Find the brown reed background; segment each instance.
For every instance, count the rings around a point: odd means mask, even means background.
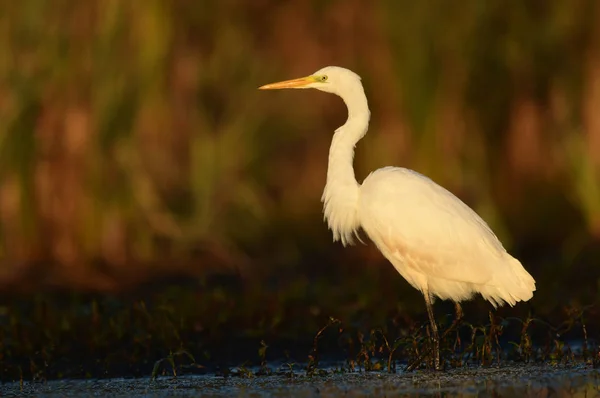
[[[358,144],[355,169],[359,180],[376,168],[392,164],[417,169],[454,192],[487,219],[511,252],[522,255],[534,276],[576,274],[600,267],[598,255],[588,255],[583,266],[580,257],[600,235],[600,3],[593,0],[484,1],[324,0],[168,0],[0,1],[0,280],[4,289],[51,286],[109,291],[170,274],[198,276],[217,271],[266,276],[296,270],[344,272],[346,263],[361,267],[390,267],[372,246],[343,250],[334,243],[322,220],[320,198],[325,179],[327,152],[333,130],[345,120],[345,108],[338,98],[315,91],[264,93],[255,88],[268,82],[306,75],[326,65],[348,66],[363,77],[373,114],[369,135]]]

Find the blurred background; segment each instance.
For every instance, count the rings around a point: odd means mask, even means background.
[[[508,248],[538,280],[538,291],[531,305],[539,310],[570,302],[587,304],[597,300],[600,271],[600,3],[593,0],[545,0],[521,2],[467,0],[459,3],[393,0],[250,0],[32,1],[2,1],[0,21],[0,283],[5,294],[54,290],[116,294],[151,285],[153,291],[166,284],[197,283],[192,301],[198,311],[246,311],[256,314],[271,310],[274,325],[299,306],[305,317],[363,312],[385,307],[381,320],[414,302],[415,312],[425,313],[420,298],[371,244],[344,249],[333,241],[322,219],[320,198],[325,181],[328,148],[333,131],[346,120],[346,108],[337,97],[314,91],[258,92],[257,87],[265,83],[307,75],[328,64],[348,67],[362,76],[372,111],[370,132],[357,146],[355,169],[359,181],[376,168],[392,165],[415,169],[452,191],[485,218]],[[232,293],[215,293],[211,302],[205,296],[217,286],[228,286]],[[264,325],[264,318],[247,317],[247,324]],[[490,310],[481,299],[475,305]]]

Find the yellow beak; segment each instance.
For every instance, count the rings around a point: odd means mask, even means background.
[[[265,90],[281,89],[296,88],[300,88],[315,82],[314,77],[310,76],[289,80],[268,84],[262,86],[258,89]]]

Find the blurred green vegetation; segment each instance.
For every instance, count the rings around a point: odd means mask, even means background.
[[[142,3],[113,1],[32,1],[4,3],[0,15],[0,204],[0,278],[6,286],[36,286],[40,283],[83,289],[113,290],[168,273],[196,276],[222,270],[267,278],[288,273],[318,276],[324,262],[341,279],[349,269],[389,267],[372,246],[349,249],[349,255],[332,243],[321,216],[320,194],[324,183],[331,132],[343,122],[345,109],[338,99],[319,93],[260,93],[256,87],[267,82],[303,75],[330,63],[349,67],[363,76],[373,113],[371,132],[357,147],[356,166],[358,178],[385,164],[406,166],[427,174],[473,206],[535,275],[553,287],[565,273],[600,268],[593,246],[600,236],[600,5],[594,0],[565,0],[514,2],[469,0],[461,3],[356,0],[318,1],[149,0]]]
[[[59,377],[66,368],[70,376],[146,374],[156,361],[182,349],[191,351],[198,363],[254,358],[263,338],[272,354],[297,347],[302,361],[315,333],[333,316],[340,319],[344,332],[327,335],[354,360],[367,354],[364,336],[380,327],[390,341],[415,333],[426,319],[420,294],[409,287],[372,245],[344,249],[333,243],[322,219],[320,197],[325,180],[327,153],[333,130],[346,120],[341,100],[318,92],[259,92],[256,88],[264,83],[305,75],[326,65],[346,66],[362,75],[373,114],[370,132],[357,148],[355,167],[359,180],[378,167],[393,165],[410,167],[431,177],[476,209],[539,282],[532,302],[498,310],[499,317],[536,315],[554,325],[585,323],[573,310],[598,301],[600,270],[600,3],[593,0],[534,0],[522,2],[466,0],[460,3],[394,0],[295,0],[145,0],[141,2],[111,0],[2,2],[0,16],[0,287],[0,348],[1,379]],[[494,324],[482,299],[465,304],[467,318],[491,336]],[[58,287],[79,291],[128,292],[126,296],[28,293]],[[543,328],[535,342],[545,346],[549,328]],[[598,325],[592,321],[586,334],[597,337]],[[438,314],[452,312],[448,303],[437,305]],[[589,317],[597,319],[597,307],[592,307]]]

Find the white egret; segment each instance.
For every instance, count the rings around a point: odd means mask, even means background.
[[[356,180],[353,168],[354,147],[367,132],[370,115],[367,99],[359,76],[346,68],[328,66],[309,76],[265,85],[259,89],[313,88],[335,94],[342,98],[348,109],[348,120],[335,131],[329,153],[327,179],[322,198],[324,205],[324,218],[332,232],[334,241],[340,241],[344,246],[352,244],[360,227],[401,275],[424,296],[429,318],[433,343],[434,367],[440,370],[439,337],[432,306],[435,297],[453,300],[457,305],[457,315],[460,311],[459,302],[470,299],[477,292],[495,307],[507,303],[511,305],[531,299],[535,289],[535,281],[518,260],[511,256],[485,222],[470,208],[450,192],[423,175],[405,168],[387,167],[374,171],[360,185]]]

